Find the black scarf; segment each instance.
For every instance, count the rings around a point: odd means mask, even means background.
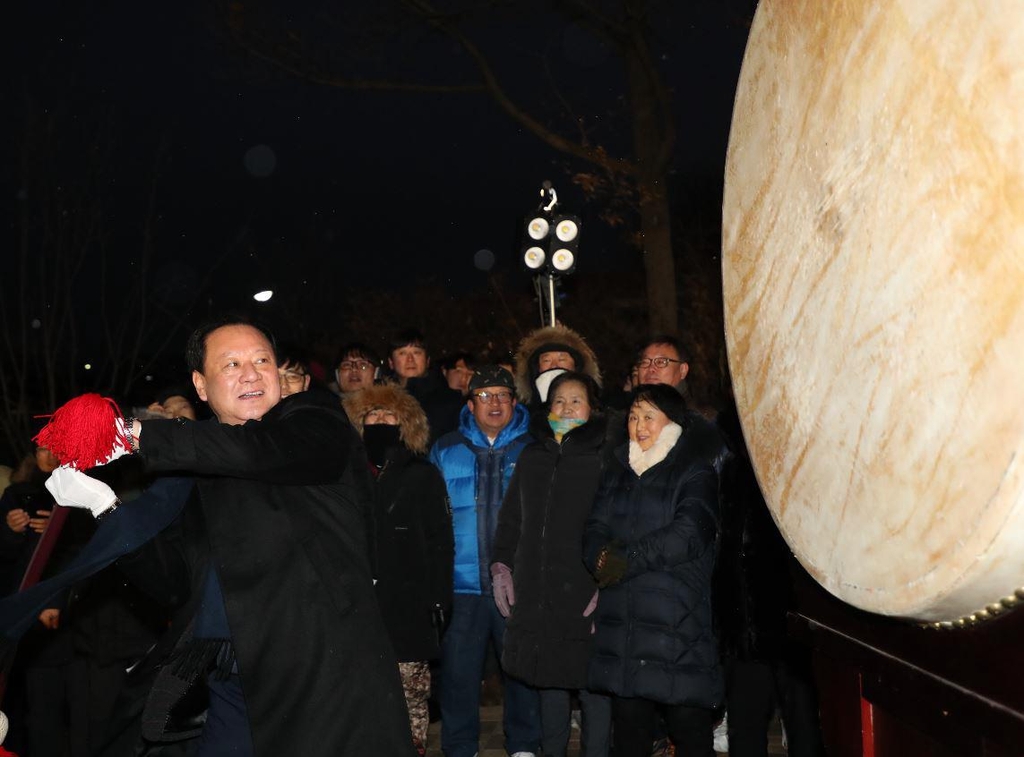
[[[401,445],[400,434],[400,426],[383,424],[364,425],[363,434],[363,440],[368,458],[372,464],[379,468],[383,467],[387,459],[387,450]]]

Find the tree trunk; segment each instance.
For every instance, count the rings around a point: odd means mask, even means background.
[[[650,330],[655,333],[675,333],[678,327],[677,292],[675,265],[673,254],[667,193],[663,183],[652,188],[640,185],[640,217],[643,240],[643,251],[647,288],[647,296]]]
[[[666,122],[665,104],[659,99],[658,83],[652,76],[653,72],[645,62],[644,52],[633,38],[635,45],[625,45],[622,51],[627,77],[631,107],[634,149],[637,161],[636,179],[639,197],[641,231],[646,279],[650,329],[656,333],[675,333],[678,328],[677,285],[673,252],[668,192],[668,167],[672,151],[669,143],[672,139],[670,122]]]

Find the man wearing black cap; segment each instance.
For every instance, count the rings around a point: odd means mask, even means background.
[[[443,750],[447,757],[472,757],[478,752],[480,691],[486,652],[492,642],[500,660],[505,622],[492,599],[491,548],[497,524],[497,514],[520,452],[533,439],[528,435],[529,413],[516,402],[513,375],[495,364],[478,368],[469,385],[469,398],[460,414],[459,428],[441,437],[431,449],[430,460],[439,468],[446,483],[451,504],[455,543],[454,596],[451,621],[442,642],[440,680],[441,734]],[[534,757],[540,741],[539,702],[536,691],[512,679],[504,680],[504,729],[507,752],[514,757]],[[502,576],[494,576],[494,582],[506,579]]]

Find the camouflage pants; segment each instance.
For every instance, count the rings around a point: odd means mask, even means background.
[[[431,675],[428,662],[399,662],[399,670],[409,714],[413,739],[416,746],[425,748],[429,723],[428,700],[430,692]]]

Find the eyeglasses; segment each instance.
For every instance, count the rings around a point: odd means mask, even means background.
[[[474,393],[473,396],[483,402],[489,404],[496,402],[500,404],[509,404],[512,399],[512,393],[508,391],[491,392],[483,391]]]
[[[294,385],[301,384],[305,379],[307,375],[293,372],[285,372],[279,374],[279,379],[283,382]]]
[[[645,369],[653,364],[656,368],[661,369],[667,368],[671,363],[683,363],[684,361],[661,356],[662,357],[647,358],[643,358],[638,361],[637,367],[641,369]]]
[[[338,366],[340,371],[357,371],[364,372],[370,370],[374,367],[373,364],[367,361],[347,361],[342,363]]]

